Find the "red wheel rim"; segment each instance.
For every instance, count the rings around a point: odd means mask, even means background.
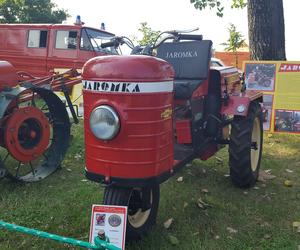
[[[29,107],[20,108],[14,111],[8,120],[6,124],[5,136],[5,144],[7,149],[12,156],[17,160],[23,162],[29,162],[39,157],[47,148],[49,144],[50,136],[50,125],[48,119],[44,113],[38,108],[29,106]]]

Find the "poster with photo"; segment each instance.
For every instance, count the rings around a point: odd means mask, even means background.
[[[109,238],[110,243],[123,250],[125,249],[126,222],[127,216],[127,206],[120,206],[98,205],[93,205],[92,210],[91,218],[90,235],[90,243],[94,244],[94,240],[98,233],[100,229],[104,230],[105,236]]]
[[[247,89],[250,90],[268,91],[273,92],[275,88],[276,63],[246,63],[245,66],[245,81]]]
[[[245,74],[245,82],[247,90],[254,90],[263,93],[263,120],[264,118],[263,126],[264,130],[270,132],[300,134],[300,124],[299,120],[300,112],[300,61],[244,61],[243,67]]]
[[[281,110],[277,109],[279,110],[275,110],[275,118],[274,131],[277,132],[283,132],[296,133],[300,133],[300,110]]]
[[[270,131],[271,127],[272,110],[273,108],[273,95],[269,94],[264,94],[263,97],[263,104],[262,108],[263,112],[263,129],[266,131]]]

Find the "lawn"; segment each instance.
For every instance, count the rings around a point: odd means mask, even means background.
[[[300,220],[300,136],[290,135],[277,135],[269,136],[265,133],[264,149],[261,167],[268,172],[265,176],[265,182],[258,182],[254,188],[243,190],[236,188],[232,185],[228,176],[228,163],[227,149],[225,148],[209,161],[203,162],[196,160],[180,173],[161,185],[161,196],[157,224],[146,238],[139,242],[128,244],[126,249],[132,250],[143,249],[268,249],[286,249],[297,250],[300,243],[300,233],[292,226],[293,222]],[[82,126],[73,126],[73,141],[63,164],[63,168],[41,182],[29,184],[16,184],[5,179],[0,181],[0,220],[88,241],[91,208],[92,204],[101,204],[103,195],[103,188],[98,184],[87,181],[84,176],[84,152]],[[17,233],[0,230],[0,249],[80,249],[66,245]],[[164,228],[164,222],[173,217],[173,221],[169,229]],[[199,198],[208,205],[202,208],[197,205]],[[285,180],[290,180],[293,186],[289,187],[284,185]],[[273,179],[266,178],[272,175],[277,176]],[[181,182],[177,181],[178,177],[183,177]]]

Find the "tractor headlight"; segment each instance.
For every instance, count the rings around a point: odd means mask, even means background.
[[[117,134],[119,132],[120,126],[120,122],[117,114],[113,108],[109,106],[105,105],[101,105],[101,106],[96,107],[92,112],[90,116],[90,126],[91,130],[95,136],[99,139],[106,140],[110,140],[114,138]]]

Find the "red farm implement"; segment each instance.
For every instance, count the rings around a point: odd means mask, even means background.
[[[18,181],[33,182],[45,178],[59,167],[69,145],[71,125],[65,103],[53,92],[56,91],[63,91],[66,102],[74,119],[74,122],[78,122],[76,114],[68,93],[68,89],[81,81],[77,70],[70,70],[62,74],[56,74],[40,78],[36,78],[24,72],[16,72],[15,68],[9,63],[1,60],[0,65],[0,177],[7,177]]]

